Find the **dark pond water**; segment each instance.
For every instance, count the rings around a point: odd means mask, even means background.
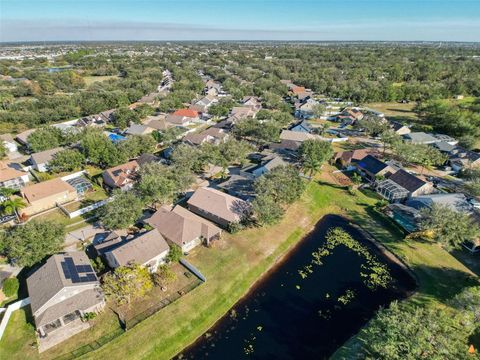
[[[347,220],[338,216],[330,215],[323,218],[314,229],[288,256],[285,260],[272,270],[241,300],[232,309],[195,343],[180,354],[176,359],[326,359],[368,321],[379,307],[387,305],[393,300],[405,297],[415,286],[415,282],[406,271],[383,255],[354,227],[349,224]],[[355,239],[366,245],[377,258],[388,266],[394,279],[389,289],[369,290],[360,279],[359,270],[363,259],[351,250],[343,246],[337,247],[331,255],[323,259],[324,265],[314,267],[314,273],[303,280],[297,271],[309,264],[312,258],[311,254],[323,243],[327,230],[335,227],[341,227]],[[352,301],[345,306],[338,301],[338,297],[345,294],[347,290],[354,291],[355,295]]]

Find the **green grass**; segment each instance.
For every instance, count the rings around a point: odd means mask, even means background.
[[[119,77],[115,75],[111,75],[109,76],[83,76],[86,86],[88,86],[96,82],[100,82],[105,81],[112,79],[118,79]]]
[[[439,302],[459,291],[465,284],[465,278],[473,275],[462,263],[435,244],[403,240],[403,233],[387,219],[372,209],[378,199],[374,194],[358,192],[357,196],[352,196],[344,188],[320,182],[311,182],[301,200],[288,209],[284,218],[279,224],[269,227],[248,229],[233,235],[227,234],[210,249],[202,248],[195,249],[188,257],[189,261],[198,268],[207,278],[207,282],[98,350],[84,355],[81,359],[170,359],[204,333],[242,297],[261,275],[269,269],[293,246],[308,232],[324,214],[343,214],[355,221],[403,259],[415,271],[420,283],[419,292],[410,301],[419,303],[432,302]],[[20,353],[13,354],[10,343],[3,340],[0,343],[0,352],[7,350],[12,360],[26,357]],[[20,321],[9,324],[9,330],[25,325]],[[32,336],[25,336],[24,343],[31,342]],[[67,347],[73,348],[75,342],[73,338]],[[52,358],[48,353],[41,358]],[[348,344],[342,351],[350,348]]]

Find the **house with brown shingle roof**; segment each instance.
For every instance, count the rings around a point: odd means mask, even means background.
[[[4,187],[12,189],[17,190],[23,187],[30,181],[29,176],[27,172],[21,171],[13,167],[9,164],[0,161],[0,188]]]
[[[27,202],[28,206],[22,210],[23,214],[30,215],[54,208],[59,204],[63,204],[77,199],[77,192],[74,187],[59,178],[53,179],[21,188],[21,195]]]
[[[166,241],[157,229],[153,229],[138,236],[105,253],[105,257],[108,263],[111,268],[116,268],[120,266],[125,266],[133,263],[145,266],[152,272],[155,272],[159,265],[164,263],[170,249]]]
[[[113,189],[118,188],[125,191],[131,189],[137,178],[137,173],[139,169],[139,164],[134,160],[127,163],[119,165],[115,167],[105,170],[102,175],[104,182],[108,186]]]
[[[224,227],[228,227],[231,223],[239,223],[250,213],[251,207],[246,201],[212,188],[208,187],[202,187],[197,189],[190,199],[188,201],[188,209],[193,212]]]
[[[88,313],[101,311],[105,305],[105,299],[97,277],[85,252],[74,251],[51,256],[46,263],[27,278],[27,285],[31,308],[39,341],[39,353],[90,327],[90,323],[82,321],[82,316]]]
[[[44,172],[48,171],[48,165],[50,161],[54,158],[55,154],[63,150],[65,150],[61,147],[56,147],[58,148],[51,149],[36,153],[32,154],[30,158],[30,161],[35,169],[40,172]]]
[[[187,252],[199,245],[203,242],[207,245],[212,241],[219,238],[222,230],[211,222],[197,215],[181,206],[177,205],[173,208],[166,206],[162,207],[145,221],[150,225],[159,231],[169,243],[173,243],[181,248],[183,252]]]
[[[228,134],[225,130],[220,128],[211,127],[199,133],[187,134],[183,139],[183,141],[188,143],[192,145],[200,145],[204,143],[219,144],[224,141],[228,138]]]

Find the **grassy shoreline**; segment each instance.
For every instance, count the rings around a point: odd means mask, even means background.
[[[338,186],[321,182],[311,182],[301,199],[287,210],[285,217],[279,224],[270,227],[249,229],[232,235],[228,234],[211,249],[199,248],[192,252],[187,259],[207,276],[207,282],[119,337],[97,350],[84,355],[81,359],[96,359],[104,357],[111,359],[169,359],[190,345],[216,323],[239,300],[269,271],[301,240],[325,214],[339,214],[347,217],[367,231],[391,252],[407,263],[416,273],[420,283],[419,294],[412,296],[420,302],[431,301],[448,293],[444,287],[457,283],[466,276],[473,274],[456,259],[436,245],[403,240],[403,234],[385,219],[372,212],[372,208],[378,199],[372,194],[358,192],[354,197],[345,189]],[[0,353],[8,349],[8,335],[0,343]],[[36,358],[49,359],[59,355],[58,351],[54,354],[48,352]],[[453,269],[454,273],[432,271],[438,268]],[[25,358],[21,353],[12,354],[11,360]]]

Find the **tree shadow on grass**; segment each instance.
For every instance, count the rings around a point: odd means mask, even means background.
[[[480,276],[480,253],[472,253],[467,250],[463,248],[461,249],[457,249],[450,252],[450,254],[454,257],[466,267],[478,276]]]
[[[456,269],[444,267],[434,267],[426,265],[417,265],[412,268],[420,280],[420,285],[418,291],[420,296],[416,299],[421,303],[431,299],[435,299],[443,303],[446,303],[456,295],[463,291],[466,287],[477,286],[480,284],[478,278]]]

